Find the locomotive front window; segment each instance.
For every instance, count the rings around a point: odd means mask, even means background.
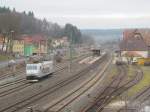
[[[37,66],[27,66],[27,70],[37,70]]]

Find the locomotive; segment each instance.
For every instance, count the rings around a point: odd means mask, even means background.
[[[54,68],[53,61],[44,61],[40,62],[30,63],[26,64],[26,79],[30,82],[36,82],[43,78],[48,76],[54,72]]]

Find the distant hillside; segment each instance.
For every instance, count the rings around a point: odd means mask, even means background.
[[[93,37],[97,40],[107,41],[108,40],[119,40],[120,37],[122,37],[122,31],[124,30],[120,29],[110,29],[106,30],[98,29],[84,29],[80,31],[83,32],[81,33],[92,36]]]
[[[74,43],[78,43],[82,42],[81,35],[82,37],[80,30],[75,26],[71,24],[65,24],[65,26],[60,26],[59,24],[50,22],[45,19],[39,19],[35,17],[34,13],[30,11],[28,12],[19,12],[14,8],[12,11],[10,8],[2,7],[0,5],[0,34],[7,34],[7,36],[2,36],[4,37],[8,37],[12,35],[11,32],[13,30],[15,37],[19,35],[25,34],[30,35],[36,35],[38,34],[43,35],[50,38],[51,41],[51,38],[61,38],[65,36],[69,37],[70,38],[72,35],[72,39],[74,40]],[[71,36],[70,35],[71,33]]]

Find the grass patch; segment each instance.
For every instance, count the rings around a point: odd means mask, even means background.
[[[116,66],[114,66],[116,65],[112,66],[110,72],[112,78],[114,76],[117,75],[118,71]]]
[[[14,58],[11,58],[13,57],[3,55],[0,55],[0,61],[6,61]]]
[[[130,65],[128,65],[128,70],[127,68],[128,73],[127,71],[128,75],[127,73],[128,77],[127,76],[128,80],[132,79],[135,74],[135,70],[134,66]]]
[[[114,77],[118,74],[118,70],[116,65],[112,64],[109,69],[108,73],[106,74],[108,74],[107,77],[108,81],[111,81],[113,78]]]
[[[144,75],[142,80],[137,84],[130,89],[129,88],[128,95],[131,96],[132,96],[141,91],[145,88],[149,86],[150,86],[150,67],[141,67],[143,71]]]

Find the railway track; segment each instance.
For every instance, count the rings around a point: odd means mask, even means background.
[[[121,87],[119,90],[115,90],[117,91],[117,93],[114,98],[115,98],[120,95],[124,92],[131,88],[132,87],[137,84],[137,81],[138,83],[141,79],[142,78],[140,74],[138,74],[140,73],[136,74],[136,78],[135,79],[131,79],[133,80],[128,82],[124,85],[125,87],[124,86],[122,90]],[[111,100],[107,103],[109,103],[113,100]]]
[[[11,82],[7,81],[9,82],[2,84],[0,84],[0,91],[1,89],[0,93],[0,97],[3,97],[16,92],[20,90],[24,89],[32,85],[32,83],[30,83],[26,82],[26,79],[22,77],[23,78],[19,78],[14,81],[9,81]],[[62,70],[67,69],[68,65],[67,67],[67,63],[63,63],[61,64],[57,64],[56,68],[57,67],[55,74],[54,72],[54,75],[58,73],[59,72],[64,71]],[[15,72],[16,75],[19,74],[25,75],[25,71],[23,70],[26,68],[20,68],[22,69]],[[82,56],[77,59],[75,57],[74,62],[76,62],[80,60],[86,56]],[[6,76],[10,77],[10,74],[9,74],[4,77],[1,78],[6,78]]]
[[[23,66],[18,70],[17,68],[16,72],[11,72],[10,68],[6,67],[8,68],[5,70],[1,70],[0,73],[0,80],[1,80],[11,77],[15,75],[16,77],[17,73],[19,75],[23,73],[24,71],[25,73],[25,67]],[[56,66],[56,67],[60,69],[62,69],[62,66],[65,66],[66,68],[68,61],[68,60],[65,62],[60,64],[59,62]],[[88,54],[86,55],[82,55],[78,57],[74,58],[73,59],[74,62],[78,62],[77,61],[82,59],[87,56],[88,56]]]
[[[137,100],[138,102],[138,100],[143,101],[141,99],[145,100],[145,102],[147,98],[150,98],[150,87],[148,87],[144,90],[133,99],[133,101]],[[145,97],[144,99],[142,98]]]
[[[25,80],[23,76],[22,78],[16,79],[15,81],[9,82],[2,84],[0,84],[0,89],[1,87],[2,85],[3,87],[2,88],[7,86],[16,84],[20,82],[22,82],[22,80]],[[15,74],[15,76],[24,75],[25,75],[25,68],[20,68],[22,69],[18,70],[15,72],[13,74]],[[0,81],[1,80],[9,78],[13,78],[11,77],[15,78],[12,74],[12,73],[11,71],[11,73],[7,73],[0,77]],[[63,63],[60,67],[59,63],[56,67],[57,68],[56,71],[62,70],[63,69],[67,67],[65,66],[66,67],[62,67],[63,65]]]
[[[127,109],[129,109],[131,108],[135,109],[136,112],[139,108],[140,111],[142,105],[145,105],[146,102],[149,101],[150,95],[150,87],[146,87],[146,88],[131,98],[130,102],[129,102],[127,107],[126,108]],[[118,110],[118,112],[124,111],[125,109],[125,108],[121,108],[121,109]]]
[[[115,87],[118,88],[121,82],[122,79],[123,81],[123,77],[124,78],[126,74],[125,75],[126,71],[121,67],[118,67],[118,73],[114,78],[113,76],[113,80],[109,83],[108,84],[104,89],[101,93],[100,91],[100,95],[96,98],[99,100],[95,101],[95,103],[94,104],[90,106],[83,109],[82,112],[88,112],[93,111],[97,108],[99,107],[94,107],[98,105],[96,104],[97,102],[99,106],[102,106],[105,102],[107,97],[113,92]]]
[[[140,104],[144,103],[146,101],[150,98],[150,86],[148,87],[147,87],[142,91],[140,92],[136,95],[135,96],[132,100],[133,102],[137,101],[141,103]]]
[[[104,108],[106,106],[114,99],[125,91],[132,87],[133,86],[138,82],[141,80],[142,76],[139,72],[135,74],[133,78],[132,79],[128,81],[124,81],[125,76],[126,74],[126,70],[122,67],[119,71],[119,73],[110,83],[96,99],[97,99],[93,105],[92,105],[87,108],[83,109],[83,111],[81,112],[90,112],[92,111],[97,112],[101,112]],[[120,75],[121,74],[123,75]]]
[[[20,69],[15,72],[7,72],[2,75],[0,75],[0,80],[1,80],[12,77],[22,74],[24,71],[25,73],[25,67],[24,67]],[[9,69],[9,71],[10,71],[10,70]]]
[[[99,70],[97,71],[98,68],[94,68],[93,70],[97,69],[95,70],[98,72],[94,74],[96,75],[93,74],[93,76],[83,83],[78,87],[71,91],[67,94],[61,98],[56,101],[55,101],[49,106],[45,108],[41,111],[48,112],[60,112],[64,110],[67,105],[71,104],[74,100],[78,98],[86,92],[98,82],[102,76],[102,75],[106,70],[110,61],[106,64],[105,62],[102,66],[104,66],[103,72],[102,70],[101,73],[100,72]],[[98,66],[97,64],[94,66]],[[98,75],[99,73],[101,74],[99,75]]]
[[[82,70],[78,73],[60,82],[59,82],[53,86],[45,89],[44,91],[41,91],[28,97],[29,98],[22,99],[18,102],[14,102],[14,104],[7,106],[1,109],[0,112],[13,112],[17,111],[22,108],[32,103],[37,101],[42,98],[58,90],[58,89],[63,87],[67,85],[68,84],[69,84],[73,81],[77,80],[78,79],[84,75],[86,75],[86,74],[90,69],[94,69],[96,66],[96,65],[101,63],[101,61],[102,63],[104,59],[102,59],[96,62],[92,65],[89,66],[83,70]]]
[[[27,79],[22,78],[15,80],[16,81],[6,83],[2,85],[0,85],[0,91],[2,89],[4,89],[5,90],[1,92],[0,93],[0,97],[2,97],[13,93],[18,91],[22,89],[24,89],[32,85],[34,83],[29,83],[25,80]],[[65,64],[57,65],[57,69],[56,70],[53,74],[54,75],[68,68],[67,63],[63,63]],[[9,87],[9,89],[5,89],[3,88],[6,88]],[[11,88],[10,87],[10,86],[15,86]],[[23,73],[24,75],[26,74],[24,73]],[[75,61],[77,61],[76,59]]]
[[[139,82],[143,77],[143,72],[141,68],[137,66],[136,65],[136,69],[138,69],[138,71],[136,71],[136,76],[137,76],[135,80],[133,78],[134,82],[133,80],[132,84],[125,90],[129,89]],[[145,92],[147,91],[143,91],[143,92],[142,92],[138,95],[132,99],[130,101],[128,98],[129,102],[129,103],[127,104],[131,106],[133,102],[134,101],[136,100],[143,95],[144,92]],[[124,107],[120,109],[116,112],[120,112],[124,110],[129,110],[127,109],[131,110],[130,109],[129,107]],[[134,99],[135,100],[133,100],[133,99]],[[131,107],[131,108],[132,108],[133,107]],[[134,110],[134,107],[133,108]]]
[[[140,95],[140,96],[137,97],[142,97],[140,101],[141,104],[148,100],[149,100],[150,96],[150,87],[149,87],[143,91]]]
[[[60,72],[62,70],[67,68],[68,66],[66,61],[65,63],[61,63],[60,65],[60,63],[56,64],[56,72]],[[21,81],[21,80],[25,80],[26,79],[18,78],[20,79],[16,79],[16,80],[12,82],[8,82],[4,84],[0,84],[0,89],[1,87],[2,86],[7,87],[5,86],[13,85]],[[25,68],[23,68],[20,70],[15,72],[14,74],[17,74],[14,76],[18,75],[22,75],[21,74],[25,75]],[[13,73],[11,73],[7,75],[6,76],[7,73],[3,75],[5,76],[0,78],[4,79],[9,77],[13,77],[10,75]],[[76,62],[84,58],[86,56],[82,56],[78,58],[76,60],[76,58],[72,61],[75,62]]]
[[[19,78],[14,81],[5,83],[0,85],[0,89],[2,89],[6,87],[14,85],[19,83],[23,81],[25,81],[25,79]]]
[[[27,84],[26,79],[22,78],[18,78],[20,79],[16,79],[15,81],[4,83],[6,84],[1,84],[0,86],[0,90],[3,92],[0,92],[0,97],[2,97],[16,92],[27,87],[31,86],[33,84],[29,83],[28,82]],[[57,69],[55,73],[53,74],[57,74],[57,73],[62,71],[67,68],[67,64],[65,63],[62,64],[58,66],[57,65]],[[74,60],[75,62],[83,58],[84,57],[80,57],[79,59]],[[23,73],[24,75],[26,74],[24,73]],[[21,71],[20,73],[22,73]]]
[[[19,79],[15,81],[4,84],[0,86],[0,90],[5,89],[1,92],[0,93],[0,97],[3,97],[16,92],[20,90],[24,89],[34,84],[35,83],[29,83],[25,80],[27,79],[20,78],[22,79]],[[61,69],[61,67],[56,70],[57,71],[52,74],[54,75],[66,69],[68,67],[67,66],[63,67]],[[9,86],[15,86],[13,87],[9,88],[11,87]]]

